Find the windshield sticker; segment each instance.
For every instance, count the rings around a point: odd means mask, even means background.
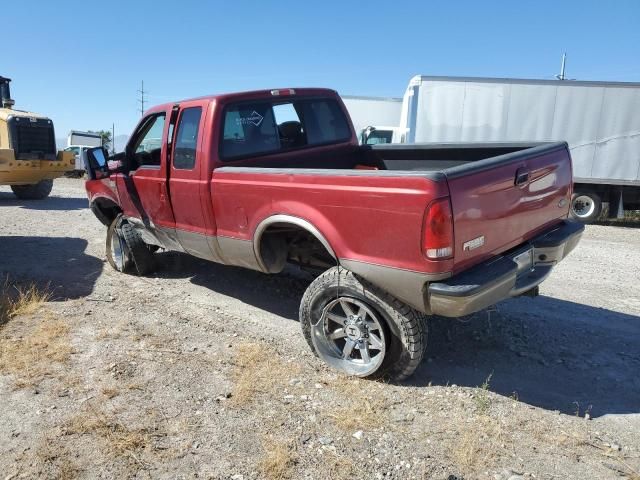
[[[246,125],[251,124],[257,127],[262,123],[264,117],[258,113],[254,110],[250,115],[251,116],[237,118],[235,122],[239,125]]]

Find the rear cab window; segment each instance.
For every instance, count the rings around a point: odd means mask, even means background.
[[[173,165],[175,169],[193,169],[196,163],[196,155],[198,139],[198,133],[202,111],[202,107],[191,107],[186,109],[181,113],[177,128],[177,136],[175,142]]]
[[[242,158],[269,154],[316,146],[326,145],[348,141],[352,137],[348,121],[336,100],[329,98],[302,98],[298,99],[262,100],[251,102],[232,103],[225,108],[220,155],[223,162]]]

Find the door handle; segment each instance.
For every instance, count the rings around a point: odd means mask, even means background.
[[[522,185],[528,182],[529,178],[529,171],[524,168],[521,167],[516,170],[515,179],[514,183],[516,184],[514,185]]]

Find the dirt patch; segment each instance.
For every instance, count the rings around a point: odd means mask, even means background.
[[[143,278],[118,274],[104,265],[104,229],[87,209],[81,181],[56,180],[52,197],[40,203],[23,204],[0,192],[7,214],[0,219],[2,254],[0,278],[20,279],[21,286],[50,284],[50,301],[24,301],[25,308],[3,307],[5,322],[0,331],[0,469],[7,478],[199,478],[246,480],[267,478],[478,479],[637,479],[640,466],[640,378],[640,297],[640,239],[634,229],[590,225],[580,246],[551,274],[537,299],[514,299],[499,305],[498,311],[462,321],[432,318],[426,360],[411,380],[399,385],[348,378],[332,372],[309,352],[296,320],[299,301],[309,279],[290,271],[277,277],[209,263],[178,254],[159,253],[160,270]]]
[[[0,328],[0,374],[9,375],[13,378],[15,388],[35,387],[47,377],[54,375],[60,365],[68,361],[73,350],[70,341],[70,327],[65,321],[43,306],[49,296],[32,286],[23,289],[14,285],[17,294],[5,293],[2,297],[3,311],[7,320]]]

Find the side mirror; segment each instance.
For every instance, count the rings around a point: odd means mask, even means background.
[[[95,147],[86,150],[86,156],[85,167],[89,180],[94,180],[104,178],[109,176],[108,159],[109,158],[108,153],[103,147]]]
[[[377,129],[373,126],[369,126],[362,130],[361,137],[361,144],[363,145],[367,145],[370,135]]]

